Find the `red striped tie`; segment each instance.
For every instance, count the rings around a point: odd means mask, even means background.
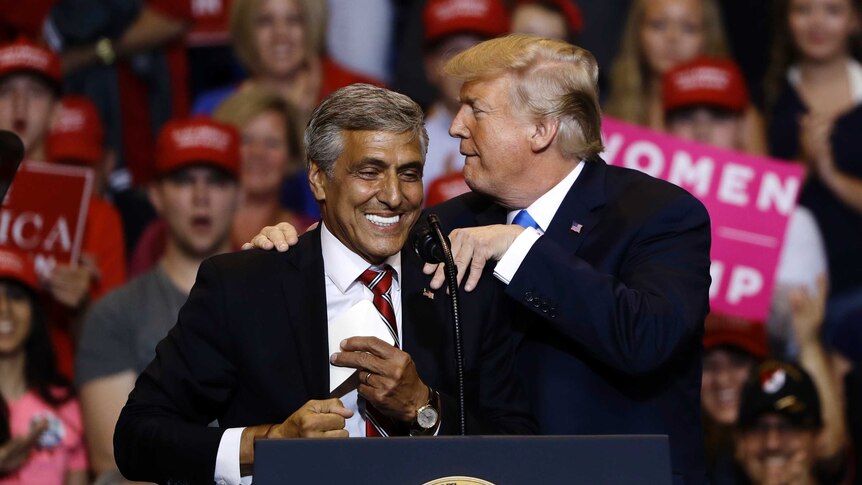
[[[373,292],[373,304],[386,324],[395,342],[395,346],[400,348],[396,318],[391,296],[391,291],[394,270],[386,264],[380,269],[368,268],[358,279]],[[373,407],[370,403],[366,401],[366,436],[370,437],[389,436],[401,434],[393,430],[398,429],[391,420]]]

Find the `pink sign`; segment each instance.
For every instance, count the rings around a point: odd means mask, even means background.
[[[604,117],[603,128],[605,151],[602,155],[606,163],[632,168],[671,182],[686,189],[704,204],[711,216],[712,230],[710,305],[713,312],[763,321],[768,313],[778,261],[789,217],[795,207],[805,170],[799,165],[693,143]]]

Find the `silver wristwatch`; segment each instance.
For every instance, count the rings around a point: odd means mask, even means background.
[[[416,413],[416,417],[411,427],[411,435],[420,435],[432,433],[440,421],[439,406],[439,395],[429,387],[429,398],[428,402],[419,408]]]

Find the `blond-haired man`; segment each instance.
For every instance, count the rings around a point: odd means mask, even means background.
[[[472,291],[486,262],[496,261],[494,273],[510,298],[518,302],[515,318],[522,338],[517,357],[542,434],[669,434],[675,481],[703,483],[703,451],[699,404],[703,320],[708,309],[710,226],[706,210],[694,197],[678,187],[631,170],[607,165],[597,156],[603,148],[600,135],[601,119],[597,96],[598,67],[590,52],[566,43],[527,36],[512,36],[485,42],[453,58],[446,67],[447,74],[465,80],[460,95],[462,104],[449,133],[461,139],[460,150],[466,156],[464,175],[473,192],[434,208],[452,231],[451,237],[460,276],[466,274],[466,290]],[[443,283],[440,272],[434,282]]]

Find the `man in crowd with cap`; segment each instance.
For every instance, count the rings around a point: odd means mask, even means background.
[[[739,411],[738,432],[736,438],[736,456],[748,479],[755,484],[787,484],[810,485],[821,483],[817,476],[817,450],[818,436],[823,428],[821,412],[821,401],[813,381],[806,371],[793,363],[769,360],[754,368],[745,386]]]
[[[458,140],[449,136],[448,129],[459,107],[458,98],[461,81],[442,74],[443,66],[453,56],[485,40],[507,34],[509,30],[509,17],[502,0],[429,0],[425,5],[423,12],[424,35],[423,39],[424,65],[428,81],[438,92],[437,100],[427,109],[426,126],[430,138],[423,178],[426,196],[434,202],[445,200],[468,190],[461,175],[463,159],[459,152]],[[431,187],[438,181],[437,187]]]
[[[180,308],[188,296],[201,262],[206,258],[230,250],[230,229],[238,198],[239,136],[234,127],[202,118],[172,120],[163,128],[157,141],[155,167],[159,177],[149,185],[149,196],[160,217],[167,222],[168,238],[165,254],[155,268],[109,294],[93,306],[86,319],[76,358],[76,383],[80,393],[92,466],[97,474],[116,473],[112,443],[114,427],[122,407],[138,376],[154,356],[156,345],[174,324]]]
[[[100,200],[89,204],[80,260],[69,264],[57,264],[48,275],[42,275],[46,289],[57,304],[50,306],[52,339],[61,372],[70,377],[72,373],[73,343],[79,321],[88,303],[99,298],[110,290],[125,282],[124,240],[118,215],[114,208]],[[60,96],[62,79],[59,58],[49,50],[25,38],[19,38],[16,42],[0,45],[0,128],[12,131],[21,138],[25,148],[25,162],[46,162],[51,160],[48,145],[50,128],[60,109]],[[79,139],[61,135],[56,145],[60,155],[72,155],[80,159],[82,150],[90,152],[101,149],[102,140],[86,136]],[[84,121],[88,130],[98,132],[91,121]]]
[[[61,92],[62,78],[59,58],[49,50],[23,37],[14,42],[0,45],[0,128],[12,131],[20,137],[25,147],[25,160],[46,161],[45,140]]]

